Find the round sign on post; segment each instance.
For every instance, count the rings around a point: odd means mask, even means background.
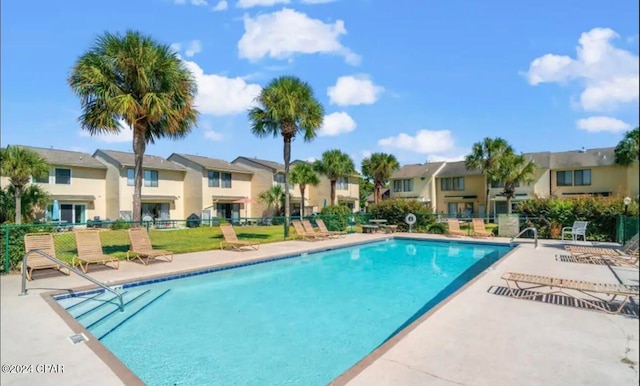
[[[413,213],[410,213],[405,216],[405,221],[409,226],[409,231],[411,234],[412,230],[412,225],[416,223],[417,218],[416,217]]]

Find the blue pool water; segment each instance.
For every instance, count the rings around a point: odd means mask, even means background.
[[[141,286],[163,295],[104,337],[101,342],[148,385],[325,385],[371,352],[394,334],[505,254],[510,247],[492,244],[473,244],[393,239],[341,249]]]

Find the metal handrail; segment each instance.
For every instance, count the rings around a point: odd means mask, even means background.
[[[26,283],[27,273],[27,257],[33,253],[37,253],[46,258],[66,268],[70,271],[75,273],[96,285],[112,293],[118,297],[120,311],[124,311],[123,295],[114,290],[103,283],[95,279],[57,258],[46,253],[41,250],[29,250],[23,257],[22,266],[22,290],[21,295],[26,295],[27,293]]]
[[[527,228],[526,228],[520,232],[510,240],[510,245],[512,244],[514,240],[523,234],[527,231],[532,230],[534,234],[534,248],[537,248],[538,244],[538,233],[536,228],[534,227],[529,227]]]

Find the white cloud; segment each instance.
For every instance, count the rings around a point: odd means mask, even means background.
[[[613,118],[604,116],[595,116],[591,117],[577,120],[576,125],[578,129],[593,133],[602,132],[618,133],[623,132],[631,128],[631,125],[625,122],[618,119]]]
[[[338,20],[333,23],[325,23],[320,20],[311,18],[305,14],[288,8],[284,8],[280,11],[259,15],[254,18],[244,15],[244,25],[245,31],[238,43],[239,57],[255,61],[267,56],[276,59],[293,59],[295,54],[309,54],[328,53],[343,56],[348,64],[355,65],[360,64],[360,56],[343,46],[339,40],[342,35],[347,35],[343,20]]]
[[[337,0],[301,0],[302,3],[309,4],[323,4],[333,2]]]
[[[291,2],[288,0],[238,0],[236,7],[245,9],[250,8],[258,6],[272,6],[278,4],[288,4]]]
[[[118,123],[120,126],[120,133],[112,133],[96,135],[92,135],[88,132],[82,129],[78,134],[82,137],[87,137],[94,138],[99,141],[107,143],[113,143],[132,142],[133,138],[133,132],[124,120],[119,120]]]
[[[222,141],[224,138],[224,136],[220,133],[213,130],[206,130],[204,133],[204,138],[207,139],[214,141]]]
[[[174,0],[174,3],[180,5],[184,5],[188,3],[195,6],[204,6],[208,5],[208,2],[205,0]]]
[[[380,94],[384,91],[383,87],[374,84],[367,76],[360,75],[358,76],[342,76],[338,78],[335,85],[327,88],[327,93],[330,98],[330,103],[343,106],[366,104],[372,104],[376,102]]]
[[[455,154],[451,155],[433,155],[429,157],[428,158],[427,162],[455,162],[464,160],[466,154]]]
[[[439,154],[446,153],[454,148],[454,143],[450,130],[444,130],[433,131],[429,130],[419,130],[414,137],[403,132],[398,135],[385,138],[378,140],[378,145],[385,147],[393,148],[423,154]]]
[[[339,136],[337,135],[348,133],[356,129],[356,123],[350,115],[345,112],[336,112],[324,116],[323,125],[319,131],[317,136]]]
[[[230,78],[214,74],[206,74],[203,70],[197,63],[190,61],[184,61],[185,65],[191,71],[197,82],[198,88],[198,94],[195,101],[197,109],[203,114],[209,114],[218,116],[245,113],[248,108],[255,105],[254,99],[260,93],[261,89],[260,85],[248,83],[240,77]]]
[[[202,52],[202,46],[200,41],[198,40],[194,40],[189,43],[189,44],[185,49],[185,56],[190,57],[192,57],[198,53]]]
[[[214,11],[223,11],[227,9],[228,8],[228,4],[227,1],[223,0],[221,0],[211,9]]]
[[[582,82],[583,90],[579,99],[580,106],[586,111],[609,111],[618,108],[623,104],[638,101],[640,92],[639,81],[639,59],[637,55],[629,51],[614,47],[610,42],[620,36],[614,31],[607,28],[595,28],[588,32],[582,33],[577,50],[576,58],[562,55],[547,54],[533,60],[526,75],[530,84],[535,85],[542,83],[566,83],[576,79]]]

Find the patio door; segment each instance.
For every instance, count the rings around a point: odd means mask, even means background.
[[[448,217],[453,218],[457,217],[457,210],[458,206],[457,203],[448,203]]]
[[[58,218],[62,221],[72,224],[84,223],[86,220],[86,204],[60,204],[60,209],[59,213],[52,213],[53,208],[52,204],[48,206],[48,218]]]

